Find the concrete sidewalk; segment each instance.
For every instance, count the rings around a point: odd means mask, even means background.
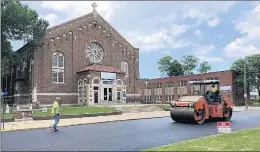
[[[131,113],[124,113],[121,115],[102,116],[94,117],[75,118],[67,119],[61,119],[59,125],[57,126],[69,126],[85,124],[89,124],[106,122],[119,121],[129,120],[144,119],[157,118],[168,117],[170,116],[169,111],[159,111],[157,112],[151,112]],[[1,126],[1,131],[8,131],[22,130],[35,129],[44,128],[48,128],[53,124],[53,120],[42,120],[38,121],[32,121],[12,122],[4,123],[4,130],[2,128],[3,126]]]
[[[239,111],[256,111],[254,110],[259,111],[260,111],[260,107],[250,107],[249,105],[248,110],[246,110],[246,107],[244,106],[234,106],[233,109],[233,111],[238,112]]]

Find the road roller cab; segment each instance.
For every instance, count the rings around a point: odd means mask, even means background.
[[[217,89],[220,82],[219,80],[204,80],[202,81],[190,81],[191,88],[192,88],[188,96],[183,96],[170,103],[171,107],[171,112],[170,110],[171,117],[174,121],[179,122],[193,121],[199,124],[202,124],[207,120],[215,118],[221,119],[225,121],[229,121],[231,119],[232,115],[232,102],[230,98],[228,97],[222,97],[220,94],[218,89],[206,90],[206,86],[211,85],[217,85]]]

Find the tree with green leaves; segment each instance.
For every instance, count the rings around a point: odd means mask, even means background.
[[[244,68],[245,60],[242,58],[239,59],[233,62],[230,69],[235,71],[235,75],[236,91],[237,93],[242,94],[244,93]],[[247,84],[249,83],[247,80]],[[247,74],[248,76],[248,73]]]
[[[192,71],[196,68],[199,61],[200,60],[196,57],[192,55],[186,55],[188,56],[184,56],[181,61],[183,67],[184,73],[184,75],[189,75],[195,73]]]
[[[39,18],[39,16],[36,11],[31,9],[26,5],[21,4],[19,1],[1,1],[1,21],[2,19],[1,26],[1,51],[2,59],[5,58],[9,58],[12,56],[13,52],[12,48],[11,43],[10,41],[15,40],[24,41],[25,43],[29,42],[31,48],[34,49],[42,45],[42,39],[45,34],[46,34],[47,28],[49,25],[48,21]]]
[[[248,63],[247,62],[248,66],[247,64],[248,70],[248,76],[250,82],[251,80],[251,84],[250,88],[253,92],[255,89],[257,90],[259,95],[260,95],[260,54],[253,54],[255,55],[247,56],[246,59]],[[252,90],[253,88],[254,90]]]
[[[211,70],[211,67],[208,62],[205,61],[201,63],[200,64],[198,71],[200,73],[206,73]]]
[[[41,19],[35,10],[30,9],[27,5],[21,4],[20,1],[8,0],[10,1],[4,0],[6,1],[1,1],[1,60],[1,64],[6,66],[1,69],[5,72],[1,72],[1,80],[5,79],[7,84],[8,84],[7,80],[12,80],[12,73],[10,68],[15,65],[17,59],[17,55],[12,48],[11,41],[17,40],[18,41],[23,41],[29,48],[31,52],[42,46],[43,42],[42,38],[45,36],[47,29],[49,25],[48,21]],[[13,85],[11,82],[11,88]],[[2,89],[4,87],[2,84]]]
[[[179,76],[184,75],[184,73],[182,65],[178,60],[173,60],[170,65],[167,75],[170,76]]]
[[[166,56],[162,58],[156,63],[160,66],[158,68],[161,73],[161,75],[162,77],[168,75],[172,60],[172,57],[170,56]]]
[[[250,91],[252,91],[255,89],[257,90],[260,95],[260,54],[256,54],[254,55],[244,57],[246,58],[241,58],[233,62],[233,63],[230,69],[235,71],[235,75],[236,75],[235,79],[236,85],[236,92],[242,94],[244,94],[244,68],[246,65],[246,72],[247,80],[246,78],[247,87],[247,91],[246,93],[249,101],[250,95]]]

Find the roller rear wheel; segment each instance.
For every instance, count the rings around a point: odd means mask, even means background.
[[[224,114],[227,115],[227,116],[222,119],[225,121],[230,121],[232,117],[232,109],[230,108],[228,108]]]
[[[203,124],[205,121],[205,109],[201,109],[197,112],[196,113],[197,116],[201,116],[201,119],[196,121],[194,121],[198,124]]]

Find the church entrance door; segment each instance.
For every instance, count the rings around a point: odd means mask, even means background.
[[[104,88],[104,93],[103,91],[104,95],[103,93],[104,97],[104,100],[107,101],[112,101],[113,99],[113,94],[112,90],[114,89],[110,88]]]
[[[112,88],[109,88],[109,101],[112,101]]]
[[[95,90],[94,93],[94,103],[98,103],[98,99],[99,101],[98,97],[99,91]]]
[[[104,99],[106,102],[107,98],[107,88],[104,88]]]

